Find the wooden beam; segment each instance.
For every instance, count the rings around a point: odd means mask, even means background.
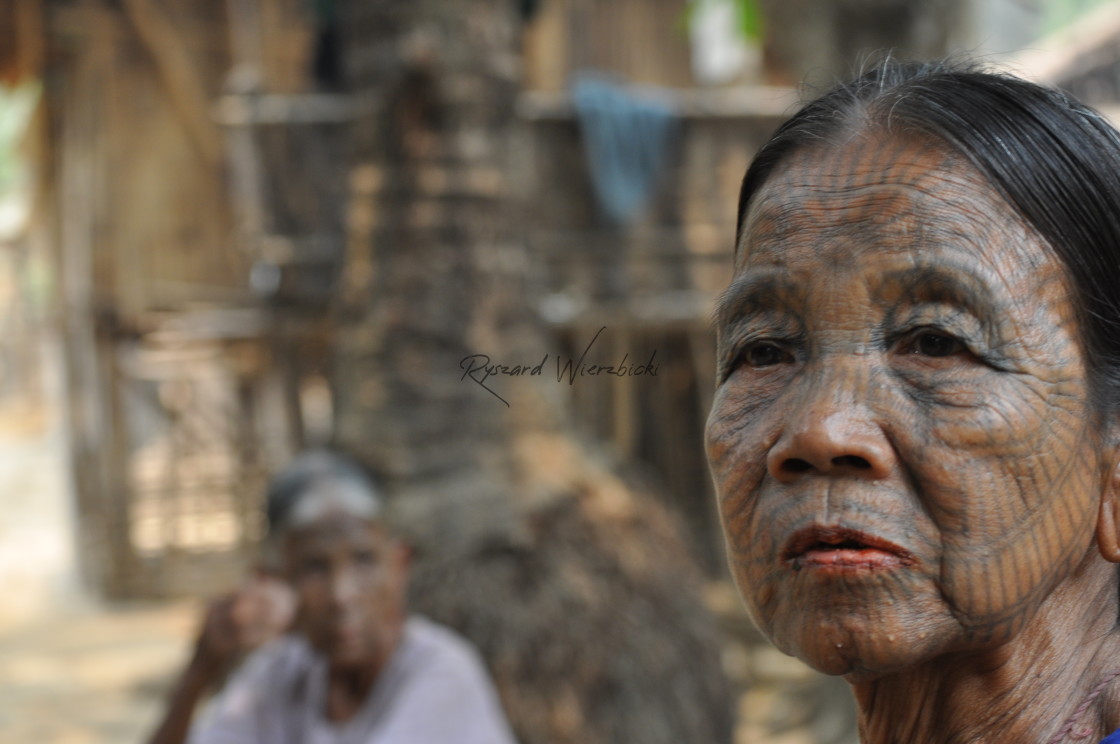
[[[184,123],[193,144],[208,165],[215,168],[221,166],[222,142],[218,128],[210,119],[211,104],[191,59],[174,27],[149,0],[124,0],[123,6],[141,42],[152,58],[174,106]]]

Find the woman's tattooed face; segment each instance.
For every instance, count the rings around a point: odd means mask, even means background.
[[[756,622],[779,647],[826,672],[863,680],[952,651],[999,645],[1014,636],[1058,583],[1070,574],[1090,549],[1101,482],[1101,447],[1089,406],[1085,366],[1063,267],[967,160],[935,142],[865,134],[841,145],[814,147],[787,158],[755,196],[744,221],[735,277],[718,306],[718,388],[707,427],[707,446],[733,573]]]

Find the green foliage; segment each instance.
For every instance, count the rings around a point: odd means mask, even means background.
[[[729,0],[735,10],[737,22],[737,30],[744,40],[759,45],[763,40],[764,30],[762,15],[757,0]],[[679,26],[683,31],[687,31],[694,21],[695,15],[703,4],[714,1],[712,0],[688,0],[688,3],[680,18]]]
[[[741,33],[746,40],[758,43],[762,43],[764,30],[762,17],[757,0],[733,0],[737,10]]]

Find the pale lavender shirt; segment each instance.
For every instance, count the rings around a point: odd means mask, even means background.
[[[340,724],[326,720],[326,665],[301,636],[291,634],[271,643],[251,655],[209,707],[207,714],[192,730],[189,744],[515,744],[491,682],[474,648],[450,630],[417,615],[407,619],[401,643],[380,674],[370,694],[355,716]]]

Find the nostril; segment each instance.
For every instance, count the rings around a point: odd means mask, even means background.
[[[831,462],[835,467],[842,467],[846,466],[859,469],[870,469],[871,465],[869,461],[862,457],[854,455],[846,455],[833,458]]]
[[[812,467],[811,463],[803,459],[797,458],[789,458],[782,463],[782,469],[791,473],[802,473],[811,469]]]

